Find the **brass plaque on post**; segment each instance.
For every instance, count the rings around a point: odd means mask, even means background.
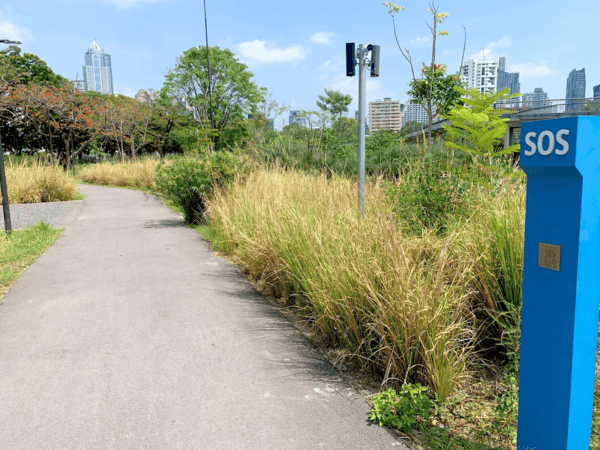
[[[540,267],[556,271],[560,271],[561,246],[555,245],[539,242],[538,266]]]

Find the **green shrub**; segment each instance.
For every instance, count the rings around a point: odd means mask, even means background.
[[[246,172],[248,167],[245,159],[228,152],[214,152],[207,155],[180,157],[173,157],[167,162],[160,163],[155,172],[154,181],[157,191],[167,197],[183,210],[184,218],[187,223],[203,224],[205,220],[205,209],[207,198],[215,187],[223,186],[234,179],[235,175]]]
[[[455,167],[452,162],[444,158],[427,155],[419,162],[398,181],[388,185],[386,192],[393,204],[393,209],[396,219],[408,233],[420,236],[428,229],[435,230],[439,236],[444,236],[448,232],[449,222],[456,223],[466,219],[474,209],[469,195],[470,179],[464,169]]]
[[[395,390],[389,389],[376,395],[373,399],[373,407],[370,412],[369,419],[378,423],[380,426],[393,427],[406,433],[411,433],[413,429],[418,422],[417,417],[428,421],[431,414],[431,410],[434,405],[433,401],[425,394],[427,388],[419,384],[407,384],[401,387],[401,392],[397,394]]]
[[[184,214],[184,218],[187,223],[203,223],[206,197],[212,183],[208,163],[200,158],[186,157],[178,157],[171,159],[168,163],[162,162],[157,166],[154,178],[156,189],[159,193],[164,195],[171,200],[178,206],[182,208]]]

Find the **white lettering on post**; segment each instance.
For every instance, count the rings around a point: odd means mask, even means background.
[[[536,137],[537,133],[535,132],[531,132],[526,134],[525,140],[528,145],[529,145],[530,149],[528,151],[526,148],[525,152],[524,152],[526,156],[531,156],[535,154],[537,149],[535,143],[531,141],[531,139]]]
[[[546,156],[550,155],[554,151],[555,141],[554,134],[550,131],[547,130],[540,133],[537,144],[538,150],[541,155]],[[544,137],[548,137],[549,143],[547,150],[543,148],[543,143]]]
[[[560,150],[556,148],[555,153],[558,155],[562,155],[566,154],[569,150],[569,145],[567,141],[563,139],[562,135],[568,135],[570,130],[566,129],[562,129],[557,132],[556,139],[558,143],[564,147]]]

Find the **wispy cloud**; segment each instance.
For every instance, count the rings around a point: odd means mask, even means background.
[[[511,44],[511,40],[508,36],[504,35],[497,41],[493,42],[492,42],[488,44],[488,47],[493,48],[506,48],[510,46]]]
[[[306,57],[306,51],[301,45],[295,45],[284,48],[272,47],[267,47],[266,41],[254,40],[255,41],[243,42],[237,45],[241,55],[241,59],[251,64],[267,64],[281,62],[298,62]]]
[[[519,72],[520,76],[520,79],[532,77],[536,77],[547,76],[555,74],[557,70],[548,67],[546,61],[541,61],[539,62],[530,62],[519,64],[513,64],[508,66],[508,70],[511,72]]]
[[[3,39],[7,39],[12,40],[23,42],[30,42],[36,40],[33,34],[29,28],[17,25],[15,22],[5,17],[4,13],[0,9],[0,35]]]
[[[499,40],[492,42],[488,43],[486,47],[482,48],[480,52],[470,56],[470,58],[474,58],[480,60],[498,60],[500,55],[497,53],[496,49],[503,48],[507,48],[511,45],[511,41],[509,37],[504,34]]]
[[[119,84],[114,86],[113,90],[115,94],[119,94],[123,95],[134,98],[136,93],[132,88],[127,85],[123,84]]]
[[[332,71],[341,71],[342,67],[343,61],[339,60],[333,62],[330,60],[326,60],[320,67],[319,65],[319,70]]]
[[[423,37],[419,37],[412,39],[408,40],[411,45],[417,46],[421,46],[426,44],[430,41],[430,37],[429,36],[425,36]]]
[[[314,42],[316,43],[325,44],[329,45],[333,43],[333,36],[336,34],[332,32],[318,32],[313,35],[312,35],[310,39]]]
[[[168,1],[172,0],[107,0],[108,3],[114,4],[117,8],[122,9],[128,9],[136,6],[143,3],[156,3]]]

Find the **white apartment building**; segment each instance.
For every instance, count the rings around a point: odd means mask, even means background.
[[[371,131],[385,130],[400,131],[402,124],[402,113],[400,100],[391,100],[391,98],[384,98],[384,101],[379,100],[369,102],[369,121]]]
[[[460,71],[461,81],[465,83],[468,89],[475,88],[481,92],[488,93],[495,93],[497,90],[497,83],[498,61],[479,61],[475,59],[468,59],[462,63],[463,65]]]
[[[404,106],[403,110],[402,119],[402,126],[409,122],[416,122],[426,124],[428,123],[428,115],[426,111],[422,105],[418,104],[413,104],[408,101]],[[440,119],[436,116],[433,121],[434,123]],[[435,115],[436,110],[435,105],[433,111]]]

